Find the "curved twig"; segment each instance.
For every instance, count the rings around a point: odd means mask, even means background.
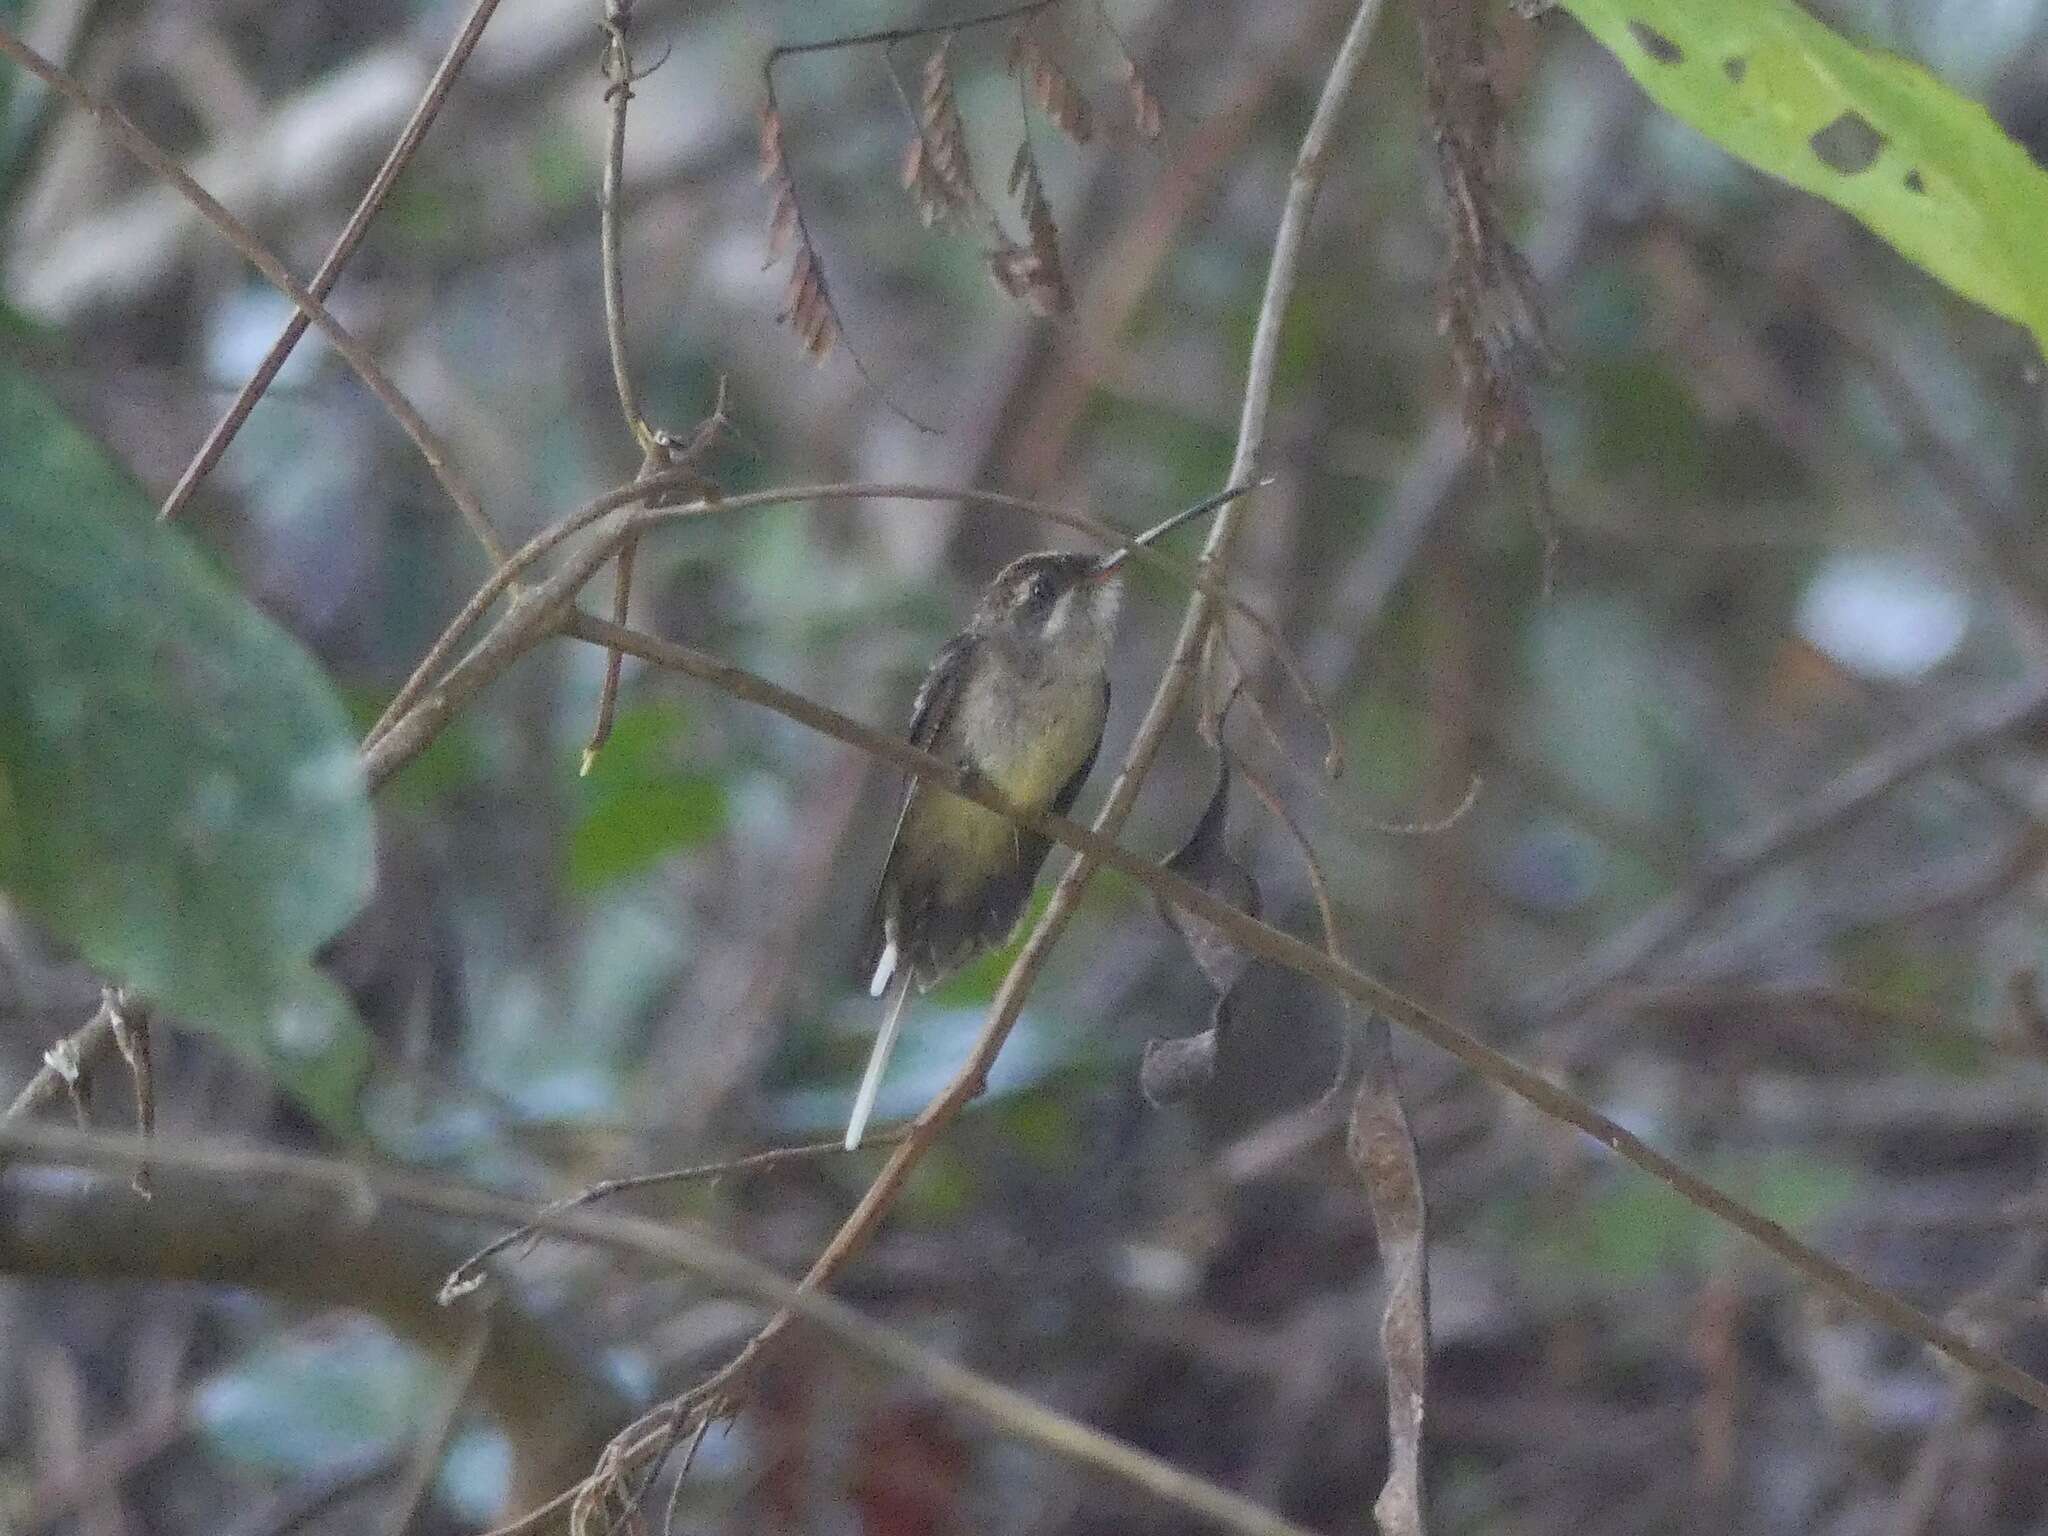
[[[547,1203],[538,1213],[541,1218],[607,1199],[617,1194],[670,1185],[710,1181],[743,1172],[846,1154],[843,1136],[825,1141],[772,1149],[719,1161],[654,1173],[601,1180],[573,1194]],[[487,1278],[483,1266],[492,1258],[514,1246],[536,1240],[542,1234],[540,1221],[528,1221],[481,1246],[451,1271],[436,1296],[440,1304],[447,1305],[479,1288]],[[902,1127],[873,1131],[866,1139],[866,1145],[889,1145],[906,1134]]]

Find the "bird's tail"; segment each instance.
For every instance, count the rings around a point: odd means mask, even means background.
[[[851,1113],[844,1143],[846,1150],[853,1151],[859,1147],[877,1096],[881,1080],[892,1052],[911,990],[913,967],[905,966],[898,971],[886,1013],[872,1049]]]

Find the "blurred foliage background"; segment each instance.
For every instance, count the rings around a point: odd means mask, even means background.
[[[1331,706],[1351,770],[1320,792],[1313,723],[1280,708],[1288,755],[1263,754],[1322,851],[1354,960],[1545,1070],[1857,1269],[2044,1367],[2042,748],[2048,745],[2048,450],[2040,358],[2026,332],[1951,295],[1835,209],[1750,171],[1661,111],[1569,16],[1500,20],[1506,187],[1563,366],[1537,392],[1562,541],[1548,597],[1538,531],[1468,463],[1436,320],[1441,240],[1409,7],[1383,19],[1323,199],[1285,336],[1267,490],[1237,549],[1236,590],[1280,622]],[[856,751],[630,663],[615,740],[579,781],[603,656],[565,644],[530,656],[377,799],[375,895],[320,959],[354,1005],[371,1063],[360,1093],[318,1119],[253,1055],[175,1031],[157,1043],[162,1125],[368,1151],[534,1194],[835,1131],[876,1019],[849,967],[897,790]],[[950,15],[899,0],[643,4],[624,260],[632,347],[650,417],[694,422],[726,378],[739,437],[714,467],[727,491],[846,477],[973,484],[1050,497],[1134,528],[1223,481],[1265,261],[1290,162],[1348,6],[1112,0],[1108,11],[1164,107],[1156,145],[1126,128],[1117,50],[1081,0],[1047,27],[1105,127],[1086,148],[1032,128],[1078,303],[1048,324],[993,289],[972,243],[925,230],[899,187],[901,111],[875,52],[800,57],[778,75],[786,139],[852,347],[930,435],[895,415],[841,355],[814,369],[777,319],[754,144],[760,61],[772,44]],[[1135,1086],[1143,1042],[1200,1028],[1206,992],[1147,901],[1099,878],[981,1101],[931,1158],[843,1293],[949,1355],[1330,1532],[1366,1532],[1385,1457],[1370,1217],[1335,1136],[1256,1137],[1327,1075],[1336,1021],[1312,994],[1267,999],[1258,1064],[1197,1105],[1152,1110]],[[1432,1214],[1436,1356],[1428,1471],[1439,1532],[2039,1532],[2048,1428],[1803,1293],[1749,1247],[1429,1051],[1398,1041]],[[442,1272],[481,1236],[377,1214],[341,1241],[274,1191],[206,1210],[119,1204],[104,1180],[0,1174],[0,1530],[181,1533],[380,1528],[474,1325],[431,1301]],[[601,331],[595,209],[605,111],[589,0],[508,0],[332,302],[443,434],[507,534],[520,537],[632,473]],[[289,313],[179,202],[20,76],[0,76],[0,348],[10,477],[81,426],[142,488],[97,492],[146,518]],[[441,0],[0,0],[0,14],[119,103],[305,273],[316,265],[460,17]],[[375,400],[309,338],[181,522],[213,562],[315,655],[363,728],[486,571],[480,554]],[[893,727],[925,663],[1002,560],[1064,536],[986,511],[868,502],[709,518],[660,534],[640,553],[635,620]],[[1166,1532],[1179,1516],[1008,1445],[800,1341],[730,1431],[709,1437],[680,1500],[684,1529],[739,1532]],[[676,1280],[547,1245],[516,1263],[418,1529],[473,1530],[561,1487],[633,1409],[719,1362],[757,1318]],[[2037,0],[1837,0],[1814,13],[1975,97],[2037,161],[2048,151],[2048,6]],[[794,1274],[863,1188],[867,1154],[654,1198]],[[98,999],[93,973],[26,914],[0,906],[0,1082],[18,1083]],[[960,1060],[1003,967],[992,959],[917,1007],[880,1112],[912,1113]],[[1121,750],[1169,644],[1180,592],[1141,572],[1120,646],[1106,761]],[[1007,163],[1019,125],[999,32],[955,44],[962,107],[981,166]],[[1200,812],[1212,759],[1184,723],[1124,836],[1163,855]],[[1298,857],[1248,798],[1231,830],[1277,921],[1314,925]],[[1921,767],[1846,817],[1797,823],[1799,806],[1932,744]],[[1432,836],[1383,830],[1455,806],[1479,775],[1472,812]]]

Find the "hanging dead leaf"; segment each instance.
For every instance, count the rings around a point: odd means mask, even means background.
[[[1347,1142],[1350,1159],[1367,1187],[1383,1278],[1384,1297],[1380,1333],[1386,1375],[1389,1448],[1389,1471],[1374,1506],[1375,1523],[1384,1536],[1425,1536],[1424,1489],[1421,1475],[1431,1333],[1427,1262],[1427,1217],[1416,1146],[1395,1075],[1389,1023],[1376,1012],[1364,1021],[1364,1072],[1350,1118]]]
[[[1147,1039],[1142,1051],[1139,1072],[1140,1091],[1156,1110],[1189,1101],[1215,1080],[1221,1038],[1230,1018],[1228,994],[1217,997],[1210,1027],[1192,1036]]]
[[[1260,893],[1251,875],[1229,852],[1225,842],[1231,780],[1228,760],[1219,755],[1216,783],[1206,807],[1184,845],[1167,861],[1166,868],[1254,918],[1261,915]],[[1181,935],[1202,974],[1219,993],[1228,993],[1242,974],[1250,958],[1209,922],[1162,901],[1158,906],[1162,917]]]

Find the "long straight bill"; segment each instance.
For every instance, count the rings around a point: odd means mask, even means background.
[[[1112,551],[1103,557],[1096,569],[1097,577],[1105,576],[1117,569],[1127,558],[1132,548],[1149,544],[1185,524],[1210,513],[1252,491],[1272,483],[1273,477],[1265,477],[1258,480],[1229,488],[1173,515],[1132,539],[1130,545]]]

